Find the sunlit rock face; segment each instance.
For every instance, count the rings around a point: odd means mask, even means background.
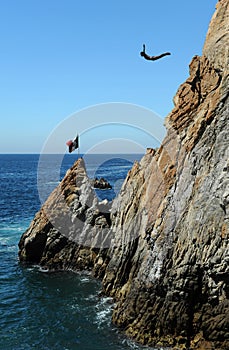
[[[19,244],[19,256],[21,261],[37,263],[49,270],[90,270],[97,277],[102,278],[103,292],[115,299],[113,322],[124,330],[129,336],[142,343],[158,346],[169,346],[174,349],[225,350],[229,348],[229,267],[229,232],[228,228],[229,212],[229,131],[228,80],[229,0],[220,0],[210,24],[202,56],[195,56],[190,63],[190,76],[179,88],[174,99],[174,108],[165,120],[167,134],[160,148],[156,150],[149,148],[140,162],[136,162],[128,174],[120,193],[111,206],[99,203],[87,176],[85,166],[82,159],[75,163],[35,217],[29,228],[23,235]]]
[[[159,150],[149,150],[140,163],[135,165],[126,180],[119,196],[115,201],[112,208],[112,228],[115,232],[113,246],[110,250],[111,261],[109,262],[103,282],[104,290],[115,298],[116,304],[113,315],[113,321],[125,330],[127,334],[145,344],[167,345],[178,348],[209,349],[229,349],[229,305],[228,272],[229,254],[228,243],[229,195],[229,166],[228,155],[229,151],[228,64],[228,47],[229,37],[228,26],[229,2],[221,0],[218,5],[210,25],[202,57],[195,56],[190,64],[190,77],[180,86],[174,99],[174,108],[166,119],[167,135]]]

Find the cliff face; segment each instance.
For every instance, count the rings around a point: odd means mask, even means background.
[[[110,212],[99,204],[91,188],[82,159],[76,163],[36,216],[30,227],[21,238],[19,256],[22,261],[32,261],[51,269],[91,269],[95,275],[103,278],[103,291],[114,297],[116,303],[113,314],[113,322],[122,328],[128,335],[145,344],[153,344],[182,349],[229,349],[229,267],[229,232],[228,228],[229,212],[229,201],[228,118],[229,114],[228,101],[228,80],[229,0],[220,0],[210,25],[202,57],[195,56],[190,64],[190,76],[178,90],[174,100],[175,107],[166,119],[167,135],[159,150],[149,149],[139,164],[135,163],[124,183],[119,196],[115,199]]]
[[[229,305],[228,272],[229,252],[228,248],[229,190],[229,171],[228,148],[229,143],[228,112],[228,48],[229,2],[223,0],[218,3],[216,12],[210,26],[202,57],[195,56],[190,65],[190,76],[185,83],[181,85],[174,99],[175,107],[166,120],[168,134],[158,152],[150,151],[132,171],[125,183],[122,192],[113,206],[113,228],[115,232],[114,248],[110,252],[111,260],[107,268],[103,283],[105,291],[115,297],[117,303],[113,315],[113,321],[140,342],[183,347],[210,349],[229,349]]]

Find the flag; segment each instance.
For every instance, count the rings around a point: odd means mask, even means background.
[[[73,141],[71,140],[67,141],[66,144],[69,148],[69,153],[71,153],[75,150],[79,148],[79,136],[77,135],[75,139]]]

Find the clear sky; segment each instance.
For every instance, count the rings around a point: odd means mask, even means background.
[[[194,54],[201,55],[209,23],[214,11],[217,0],[135,0],[15,0],[0,0],[0,47],[1,51],[0,62],[0,115],[1,119],[0,140],[0,153],[40,153],[45,142],[56,126],[73,113],[94,105],[111,102],[119,102],[139,105],[152,110],[164,118],[171,110],[173,106],[172,100],[179,86],[188,76],[188,66]],[[145,61],[139,54],[145,42],[147,51],[150,55],[156,55],[169,50],[173,54],[155,62]],[[75,126],[72,126],[71,138],[75,132]]]

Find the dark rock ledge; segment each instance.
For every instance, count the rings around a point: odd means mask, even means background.
[[[112,189],[112,187],[110,183],[105,179],[103,177],[99,179],[97,178],[96,178],[92,180],[91,181],[93,187],[97,189],[104,190],[108,189]]]

